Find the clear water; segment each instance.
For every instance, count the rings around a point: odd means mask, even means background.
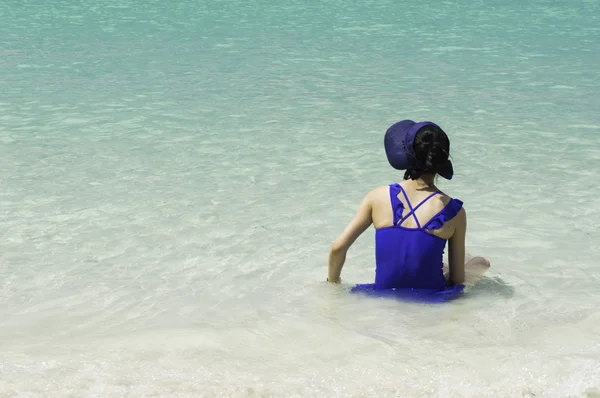
[[[0,396],[256,396],[317,397],[592,396],[600,391],[600,189],[600,3],[593,1],[367,1],[361,2],[319,1],[76,1],[4,0],[0,12]],[[445,305],[422,305],[354,297],[343,289],[373,280],[373,229],[368,230],[351,249],[342,275],[344,287],[325,285],[328,249],[369,189],[402,178],[385,161],[382,136],[389,125],[402,118],[435,120],[450,134],[456,173],[454,181],[440,183],[445,192],[464,200],[469,219],[468,252],[492,260],[491,272],[461,300]]]

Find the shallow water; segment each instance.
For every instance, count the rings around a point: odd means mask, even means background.
[[[600,244],[600,193],[595,182],[600,168],[599,3],[590,1],[476,2],[415,2],[369,1],[359,4],[282,1],[226,2],[98,2],[65,0],[48,6],[40,1],[7,1],[0,6],[0,396],[438,396],[592,396],[600,387]],[[370,299],[347,294],[346,288],[373,280],[373,229],[367,231],[349,252],[340,287],[325,284],[328,246],[348,222],[363,195],[373,187],[398,181],[402,175],[388,167],[383,150],[383,134],[390,124],[404,118],[436,120],[450,135],[456,174],[451,182],[439,181],[444,191],[463,200],[469,216],[468,252],[490,258],[493,269],[463,299],[439,306]]]

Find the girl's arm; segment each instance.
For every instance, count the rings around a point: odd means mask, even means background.
[[[354,216],[339,237],[333,243],[330,250],[329,256],[328,277],[328,281],[332,283],[340,283],[340,274],[346,258],[347,251],[355,241],[372,223],[372,206],[374,193],[374,189],[366,195],[361,202],[357,211]]]
[[[448,254],[449,266],[449,276],[448,281],[450,285],[463,284],[465,281],[465,241],[467,222],[466,212],[463,207],[455,218],[455,232],[449,240],[449,250]]]

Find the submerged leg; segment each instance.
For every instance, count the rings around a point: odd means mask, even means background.
[[[470,286],[474,284],[484,276],[485,272],[491,267],[490,261],[482,257],[474,257],[468,261],[465,265],[465,285]]]
[[[465,286],[470,286],[476,283],[485,273],[491,266],[490,261],[482,257],[474,257],[465,262]],[[443,266],[443,273],[447,281],[449,278],[449,269],[448,264],[444,263]]]

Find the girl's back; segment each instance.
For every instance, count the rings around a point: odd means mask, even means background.
[[[411,180],[405,180],[399,184],[408,197],[408,201],[402,192],[398,190],[398,192],[395,196],[402,205],[404,220],[400,225],[406,228],[418,228],[425,225],[451,202],[452,198],[439,190],[434,186],[427,186]],[[394,221],[394,215],[392,210],[391,201],[390,186],[382,186],[375,189],[374,204],[372,211],[372,217],[373,225],[376,230],[387,227],[392,226]],[[450,239],[455,229],[455,221],[449,220],[439,228],[435,229],[428,228],[428,232],[443,239]],[[414,216],[406,217],[410,211],[410,206],[415,207],[422,203],[414,212]]]
[[[396,291],[401,288],[434,290],[435,294],[454,296],[462,290],[465,279],[465,249],[466,215],[461,201],[450,197],[439,191],[434,184],[435,176],[440,176],[449,180],[453,177],[453,165],[449,158],[450,145],[448,137],[442,129],[434,123],[403,120],[390,127],[385,135],[384,144],[389,163],[398,170],[405,170],[404,181],[400,184],[393,184],[373,189],[363,199],[355,215],[342,233],[334,242],[330,251],[328,281],[339,283],[341,270],[345,260],[347,251],[356,239],[372,224],[376,230],[376,272],[374,284],[356,285],[355,290],[371,289],[379,292]],[[443,254],[448,243],[449,271],[446,279],[443,267]],[[482,266],[489,267],[487,260],[478,261]]]
[[[441,193],[434,187],[423,189],[414,183],[405,182],[401,184],[393,184],[385,189],[377,189],[377,199],[372,208],[372,217],[376,231],[376,271],[374,287],[378,289],[400,288],[435,289],[440,290],[447,286],[443,271],[443,255],[447,239],[451,238],[455,231],[454,220],[462,208],[462,202]]]

